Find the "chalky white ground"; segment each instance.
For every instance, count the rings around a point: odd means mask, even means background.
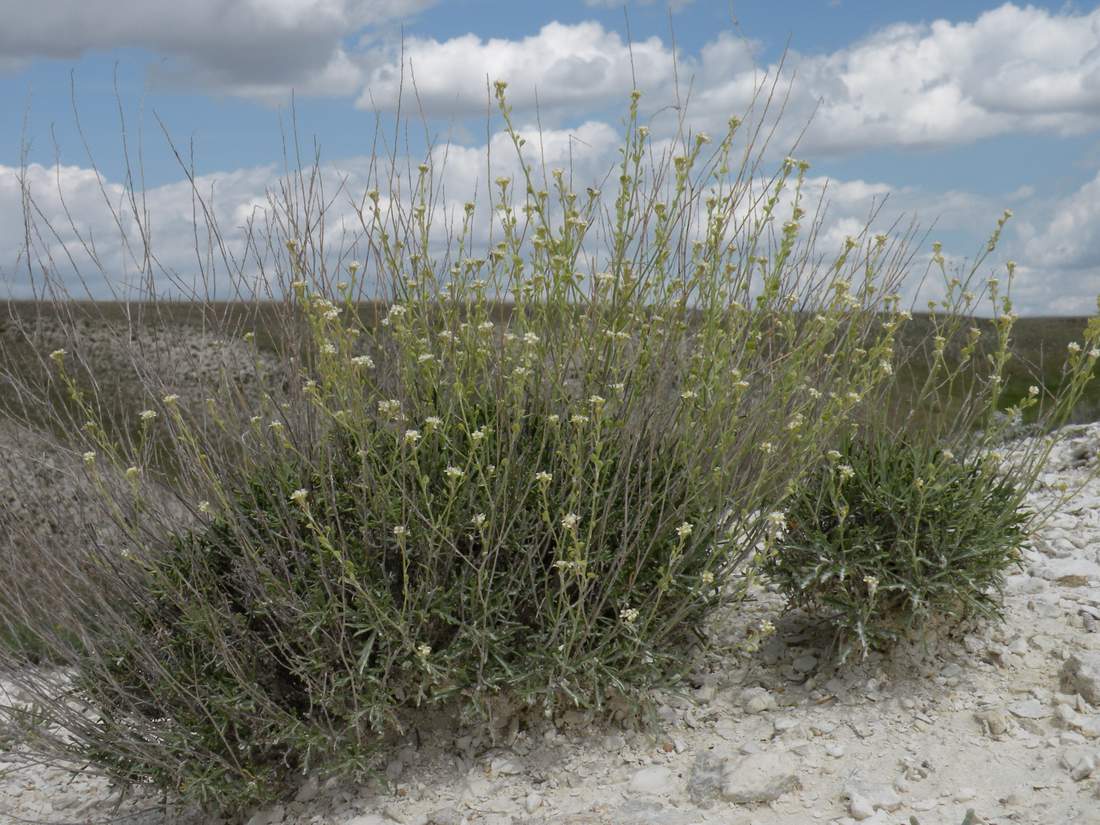
[[[498,743],[444,729],[422,732],[394,754],[377,781],[357,786],[306,781],[295,800],[254,811],[250,825],[324,825],[574,823],[630,825],[793,825],[805,823],[900,823],[915,815],[922,825],[958,825],[971,807],[983,822],[1100,825],[1100,481],[1093,482],[1051,519],[1025,554],[1025,570],[1009,578],[1005,624],[983,627],[952,645],[912,650],[835,670],[826,658],[827,642],[795,618],[780,619],[780,599],[764,590],[746,609],[716,622],[718,638],[734,644],[748,622],[771,618],[780,630],[755,656],[714,661],[688,689],[688,698],[664,697],[659,703],[660,726],[642,732],[629,725],[596,727],[577,713],[553,727],[515,732]],[[121,821],[155,825],[172,821],[151,799],[127,801],[117,811],[109,784],[98,777],[27,764],[18,752],[0,752],[0,821],[77,822]],[[1033,497],[1037,505],[1050,498],[1052,484],[1083,480],[1100,448],[1100,424],[1066,430]],[[11,685],[0,680],[0,701],[19,700]]]

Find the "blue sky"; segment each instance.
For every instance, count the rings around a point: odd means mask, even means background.
[[[691,84],[690,126],[714,133],[746,104],[747,83],[775,67],[789,41],[790,104],[776,144],[778,154],[818,108],[797,155],[811,161],[814,186],[829,185],[831,234],[841,239],[877,198],[889,196],[884,220],[902,212],[931,224],[954,260],[973,254],[1005,207],[1016,213],[990,266],[1010,258],[1018,261],[1017,307],[1023,313],[1087,314],[1100,290],[1100,8],[1095,3],[873,2],[866,0],[800,0],[775,13],[770,4],[693,0],[617,0],[570,0],[552,3],[491,0],[167,0],[0,0],[0,90],[6,111],[0,121],[0,285],[13,294],[27,293],[18,171],[25,156],[28,180],[44,215],[59,222],[67,206],[78,227],[95,233],[99,258],[125,269],[123,252],[112,253],[101,184],[117,203],[125,186],[119,105],[127,122],[127,142],[135,162],[140,141],[146,194],[164,263],[185,273],[195,252],[177,239],[190,236],[191,196],[156,118],[186,153],[191,145],[202,184],[217,190],[219,213],[230,226],[277,181],[282,161],[281,123],[286,125],[293,91],[299,131],[307,146],[316,138],[325,163],[360,183],[378,111],[387,123],[394,108],[402,45],[434,133],[467,150],[447,177],[452,191],[484,184],[484,166],[474,160],[486,145],[485,78],[506,79],[520,124],[534,123],[536,91],[542,127],[559,136],[589,136],[580,169],[596,176],[616,159],[608,137],[620,125],[631,83],[631,48],[647,117]],[[83,131],[100,177],[96,178],[74,121],[71,82]],[[51,252],[76,245],[75,233],[62,231]],[[413,129],[409,152],[422,154],[425,146]],[[60,178],[65,202],[54,191]]]

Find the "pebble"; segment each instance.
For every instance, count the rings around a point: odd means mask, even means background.
[[[867,820],[875,814],[875,808],[870,801],[858,793],[849,794],[849,801],[848,810],[850,815],[858,821]]]
[[[674,778],[670,769],[662,766],[650,766],[637,771],[630,780],[629,786],[630,792],[653,795],[670,794],[675,788]]]
[[[1097,752],[1093,749],[1081,747],[1069,748],[1062,754],[1061,761],[1062,766],[1068,771],[1072,780],[1078,782],[1090,777],[1097,767]]]
[[[799,673],[806,674],[810,673],[815,670],[818,664],[818,658],[812,655],[803,655],[794,659],[791,664],[794,670]]]
[[[525,810],[529,815],[534,813],[543,803],[542,797],[538,794],[533,792],[528,792],[525,798],[524,805]]]
[[[741,694],[742,705],[746,713],[753,714],[757,714],[770,710],[774,710],[777,706],[777,702],[775,696],[763,688],[756,687],[744,689]]]

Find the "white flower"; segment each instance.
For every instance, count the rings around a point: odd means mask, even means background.
[[[448,479],[452,481],[457,481],[464,477],[465,473],[462,469],[452,465],[447,467],[445,471],[445,474]]]
[[[837,466],[837,472],[842,482],[852,478],[855,474],[854,468],[847,464],[841,464]]]
[[[700,581],[705,585],[710,585],[714,583],[715,577],[714,573],[710,571],[705,571],[700,574]]]
[[[833,461],[836,461],[842,458],[842,454],[838,450],[832,449],[826,452],[826,457]]]
[[[484,513],[477,513],[472,519],[472,523],[476,528],[481,529],[486,523],[487,519]]]
[[[49,358],[56,363],[61,364],[64,360],[67,353],[65,349],[58,349],[51,352]]]
[[[136,481],[140,474],[140,469],[135,466],[131,466],[126,469],[125,474],[127,479],[131,481]]]
[[[392,531],[394,535],[398,540],[402,540],[407,536],[408,532],[407,528],[402,525],[397,525],[393,527]]]
[[[406,444],[415,445],[421,438],[421,434],[419,430],[414,429],[410,429],[405,431],[403,438]]]
[[[548,423],[553,426],[558,424],[560,421],[560,416],[556,414],[552,414],[547,417]]]
[[[594,407],[599,408],[603,406],[606,403],[606,399],[604,397],[597,395],[592,395],[589,399],[589,403],[591,403]]]
[[[418,363],[426,363],[430,362],[434,359],[434,355],[430,353],[422,353],[417,357]]]
[[[575,414],[570,417],[570,422],[575,425],[580,426],[589,422],[589,417],[584,415],[579,414]]]
[[[775,452],[775,445],[771,442],[766,441],[760,443],[759,448],[763,453],[767,454],[771,454]]]
[[[432,649],[430,645],[423,643],[418,645],[416,649],[417,656],[422,659],[426,659],[430,656]]]
[[[376,364],[369,355],[361,355],[352,358],[351,363],[355,366],[360,367],[373,368]]]
[[[208,500],[203,500],[199,502],[198,507],[199,512],[206,515],[210,515],[214,512],[211,504]]]
[[[379,413],[389,418],[396,418],[400,415],[401,401],[394,399],[378,401],[378,409]]]
[[[871,575],[864,575],[863,581],[871,594],[874,594],[879,585],[879,579]]]
[[[540,340],[538,335],[532,332],[526,332],[523,337],[524,343],[530,345],[537,345]]]
[[[173,405],[179,402],[179,396],[176,394],[169,394],[163,397],[163,402],[167,405]]]
[[[577,514],[570,512],[565,515],[561,520],[561,526],[567,530],[574,530],[577,526],[579,522],[579,517]]]
[[[471,439],[474,443],[479,443],[486,437],[488,430],[487,426],[483,426],[469,435]]]
[[[609,384],[609,388],[613,391],[617,393],[622,394],[625,390],[625,383],[620,382]]]
[[[308,490],[303,488],[299,488],[290,495],[290,500],[294,503],[304,507],[308,496]]]
[[[538,471],[534,477],[537,482],[542,485],[549,485],[553,477],[551,473],[544,471]]]
[[[425,428],[429,433],[432,432],[443,423],[441,418],[436,416],[427,416],[424,423]]]
[[[329,355],[335,355],[338,349],[331,343],[325,343],[321,348],[322,353]]]
[[[774,633],[776,629],[773,623],[769,620],[765,619],[758,624],[758,632],[763,636],[768,636]]]
[[[681,399],[686,400],[684,401],[691,400],[698,398],[698,393],[693,390],[686,390],[680,393]]]
[[[631,625],[636,622],[640,614],[636,608],[625,608],[620,611],[619,615],[622,621],[629,625]]]
[[[767,522],[769,527],[775,534],[779,534],[786,527],[787,517],[785,513],[781,511],[772,511],[767,516]]]
[[[693,529],[693,525],[686,521],[676,528],[676,532],[679,538],[684,539],[691,535]]]
[[[955,458],[954,454],[951,450],[945,449],[941,453],[944,461],[951,461]]]
[[[1070,342],[1067,346],[1067,350],[1071,353],[1077,354],[1076,353],[1080,352],[1081,348],[1080,344],[1076,342]]]
[[[141,421],[147,423],[155,420],[157,416],[157,412],[150,409],[148,409],[141,412],[139,416]]]
[[[492,321],[486,321],[482,322],[478,324],[478,330],[482,332],[490,332],[494,329],[494,325]]]

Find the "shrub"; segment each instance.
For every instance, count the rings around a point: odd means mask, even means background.
[[[78,354],[54,353],[51,381],[64,392],[78,427],[63,427],[121,540],[90,547],[88,565],[103,572],[55,611],[58,621],[79,631],[79,644],[42,632],[52,660],[72,669],[71,685],[60,687],[30,668],[19,671],[27,689],[41,698],[52,726],[30,745],[53,758],[96,764],[124,783],[149,783],[184,800],[228,811],[280,794],[303,771],[361,772],[410,707],[441,702],[457,713],[489,714],[500,699],[550,715],[567,706],[600,707],[613,696],[635,701],[691,666],[686,652],[707,613],[740,597],[744,561],[774,539],[779,509],[889,371],[909,235],[852,238],[823,270],[814,246],[818,224],[802,229],[805,165],[788,157],[769,181],[754,180],[756,148],[735,117],[711,157],[704,134],[653,147],[633,99],[612,201],[593,187],[578,195],[561,169],[539,178],[500,86],[496,88],[506,137],[516,150],[515,172],[495,180],[488,245],[475,233],[476,203],[459,209],[460,228],[439,237],[433,164],[421,164],[410,192],[370,190],[356,205],[365,263],[326,250],[320,172],[287,187],[252,258],[236,259],[236,285],[271,284],[282,304],[276,330],[251,329],[245,339],[274,338],[283,382],[257,379],[258,401],[219,376],[196,391],[176,391],[164,373],[144,374],[145,408],[128,429],[102,425],[93,382],[77,380]],[[71,575],[75,567],[42,551],[39,566]],[[0,662],[22,667],[17,652],[0,652]],[[22,617],[19,598],[0,606]]]
[[[982,253],[963,277],[948,277],[937,244],[933,257],[944,282],[944,299],[931,302],[923,334],[899,347],[897,381],[877,388],[860,412],[858,427],[827,455],[789,501],[787,533],[765,558],[764,570],[787,597],[788,605],[816,612],[835,626],[843,657],[918,636],[931,625],[954,625],[971,618],[1000,616],[1000,595],[1006,573],[1020,558],[1020,548],[1060,501],[1037,513],[1023,505],[1054,443],[1046,434],[1064,423],[1090,381],[1100,355],[1100,318],[1091,319],[1083,331],[1084,346],[1071,342],[1054,392],[1032,385],[1025,395],[1005,403],[1005,376],[1012,356],[1011,335],[1016,318],[1010,297],[1015,265],[1009,261],[1006,289],[992,276],[979,295],[969,290],[986,255],[993,250],[1011,213],[1005,212]],[[982,297],[993,303],[992,336],[984,336],[975,314]],[[1019,442],[1019,426],[1027,414],[1039,436]]]
[[[954,623],[976,616],[997,616],[1005,571],[1020,559],[1020,546],[1026,539],[1029,514],[1021,508],[1021,489],[988,460],[977,456],[957,458],[948,451],[898,438],[848,440],[788,504],[788,530],[765,563],[765,570],[795,606],[825,613],[849,646],[854,642],[861,651],[912,637],[930,623]]]

